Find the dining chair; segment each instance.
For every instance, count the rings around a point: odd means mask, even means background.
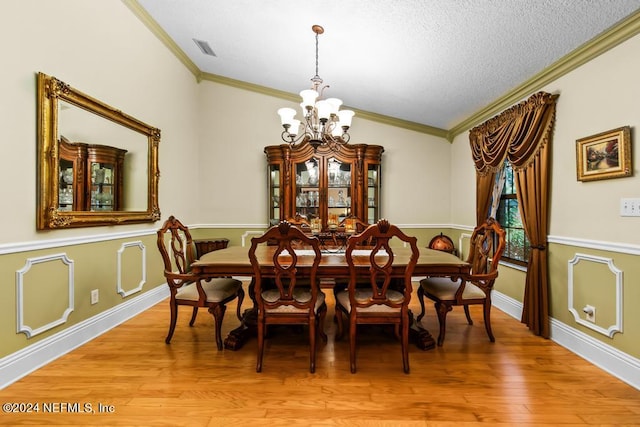
[[[470,274],[465,277],[428,277],[420,281],[420,286],[417,293],[421,307],[421,314],[416,318],[419,322],[425,315],[424,297],[433,300],[439,323],[439,335],[437,341],[437,346],[442,346],[445,338],[447,313],[452,310],[453,306],[463,305],[468,324],[473,324],[469,311],[469,305],[482,304],[485,328],[491,342],[495,341],[490,322],[491,298],[491,292],[498,274],[498,265],[505,248],[505,231],[495,219],[489,218],[482,224],[476,227],[471,235],[469,254],[467,260],[471,267]]]
[[[199,307],[207,307],[209,312],[214,316],[215,338],[218,350],[223,350],[223,345],[221,335],[221,327],[226,309],[226,303],[238,298],[236,313],[239,320],[241,319],[241,306],[245,295],[241,281],[231,278],[214,278],[201,280],[191,272],[191,264],[196,258],[196,248],[188,228],[172,215],[157,232],[157,244],[164,263],[164,275],[170,290],[170,298],[169,302],[171,316],[169,330],[165,342],[169,344],[173,336],[177,320],[178,306],[191,306],[193,310],[189,325],[193,327]]]
[[[316,359],[316,336],[320,335],[325,342],[327,338],[323,330],[323,325],[327,309],[324,293],[320,290],[317,273],[321,258],[319,239],[305,233],[287,221],[281,221],[278,225],[272,226],[261,236],[252,238],[249,256],[254,275],[254,294],[257,305],[257,332],[258,346],[256,372],[262,372],[265,338],[268,325],[279,324],[308,325],[310,354],[309,371],[314,374]],[[266,263],[258,259],[256,252],[260,245],[267,243],[277,247],[272,258]],[[300,262],[305,258],[311,257],[313,262],[302,270]],[[301,243],[310,254],[298,254]]]
[[[409,373],[408,340],[410,317],[408,308],[412,292],[411,278],[419,256],[416,238],[408,236],[396,226],[391,224],[386,219],[381,219],[375,224],[368,226],[362,233],[351,236],[348,240],[345,256],[349,269],[349,283],[347,289],[336,293],[337,340],[344,334],[343,317],[349,320],[350,368],[352,373],[356,373],[356,345],[357,325],[366,324],[393,324],[396,337],[400,339],[404,373]],[[394,255],[393,247],[391,243],[393,239],[409,244],[411,249],[411,256],[405,267],[393,267]],[[369,240],[375,243],[370,249],[363,250],[361,243]],[[358,255],[362,251],[366,251],[366,255]]]
[[[370,224],[363,221],[358,217],[354,215],[349,215],[341,220],[339,227],[344,228],[347,232],[347,224],[351,227],[348,231],[355,234],[362,233]],[[334,288],[334,295],[338,292],[347,288],[348,284],[348,279],[342,278],[333,278]],[[372,246],[372,238],[360,242],[361,246]],[[363,286],[368,286],[367,281],[365,278]],[[346,247],[346,241],[345,243],[345,249]]]

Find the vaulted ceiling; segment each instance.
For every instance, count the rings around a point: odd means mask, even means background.
[[[130,7],[146,18],[200,77],[229,79],[276,90],[297,100],[298,91],[309,88],[316,69],[314,23],[323,26],[325,31],[319,37],[319,74],[328,86],[324,96],[339,98],[362,114],[373,113],[413,124],[436,133],[449,131],[502,98],[507,103],[518,102],[518,89],[529,83],[528,91],[544,81],[536,80],[545,70],[563,67],[571,57],[582,51],[579,61],[599,53],[585,48],[607,37],[613,28],[637,18],[640,13],[640,0],[325,0],[313,2],[296,0],[128,0]],[[206,43],[216,56],[206,55],[194,40]],[[623,39],[618,35],[615,44]]]

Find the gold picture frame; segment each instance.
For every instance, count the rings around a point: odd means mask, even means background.
[[[96,226],[107,226],[158,221],[161,217],[158,200],[159,172],[158,156],[161,131],[125,113],[74,88],[61,80],[43,73],[37,73],[38,108],[37,113],[38,132],[37,203],[36,226],[38,230]],[[61,176],[62,171],[60,167],[61,147],[66,138],[62,130],[81,129],[84,134],[93,136],[91,140],[113,142],[121,144],[130,139],[132,143],[118,146],[130,154],[134,151],[139,162],[130,169],[138,173],[135,185],[136,191],[131,193],[129,199],[137,203],[119,210],[93,210],[83,204],[69,210],[61,208],[60,199],[64,197],[62,183],[66,183]],[[90,182],[91,171],[85,161],[77,171],[79,182]],[[115,177],[105,172],[99,179],[103,184],[108,176],[110,181]],[[81,120],[67,120],[69,112]],[[109,137],[117,134],[120,138]]]
[[[589,181],[632,176],[630,130],[630,126],[625,126],[576,140],[577,160],[577,179],[580,181]]]

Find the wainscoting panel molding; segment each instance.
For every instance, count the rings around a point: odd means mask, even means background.
[[[622,332],[623,322],[623,272],[614,265],[612,259],[586,254],[576,253],[574,257],[568,263],[568,307],[574,318],[577,323],[611,338],[617,332]],[[578,308],[574,307],[574,287],[575,287],[573,270],[577,264],[582,261],[587,262],[602,263],[607,265],[609,269],[615,277],[616,283],[616,323],[610,326],[606,329],[594,323],[592,323],[582,318],[579,313],[582,312],[582,308]]]
[[[0,390],[30,373],[102,334],[164,300],[169,296],[169,288],[164,284],[125,301],[110,309],[32,344],[12,354],[0,359]]]
[[[16,272],[16,293],[17,333],[24,333],[29,338],[53,328],[66,322],[70,314],[74,309],[74,262],[68,258],[64,252],[59,254],[55,254],[27,259],[24,267]],[[33,328],[24,323],[25,313],[25,306],[24,302],[25,290],[25,276],[34,265],[37,264],[60,261],[67,266],[68,274],[68,303],[66,308],[60,317],[42,326]],[[32,285],[37,287],[37,283]]]
[[[124,298],[141,291],[146,281],[146,248],[141,241],[135,241],[133,242],[123,243],[118,251],[117,264],[117,292]],[[138,255],[133,250],[127,248],[135,248],[139,248],[141,265],[141,276],[137,287],[127,290],[123,289],[123,282],[130,282],[131,280],[126,281],[123,279],[122,258],[124,253],[134,253],[130,256]]]
[[[248,230],[241,236],[242,238],[242,247],[245,247],[248,239],[250,238],[248,237],[252,235],[256,236],[260,236],[264,233],[264,229],[263,231],[254,231]]]

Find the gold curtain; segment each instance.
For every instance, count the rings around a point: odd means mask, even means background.
[[[524,228],[531,245],[531,250],[527,272],[523,308],[522,321],[537,335],[549,338],[548,303],[548,266],[547,253],[549,181],[550,171],[550,149],[555,118],[555,107],[558,96],[543,92],[538,92],[525,101],[512,107],[471,130],[470,139],[472,155],[476,170],[476,209],[477,225],[485,220],[489,210],[495,176],[507,158],[511,162],[515,175],[519,208]]]

